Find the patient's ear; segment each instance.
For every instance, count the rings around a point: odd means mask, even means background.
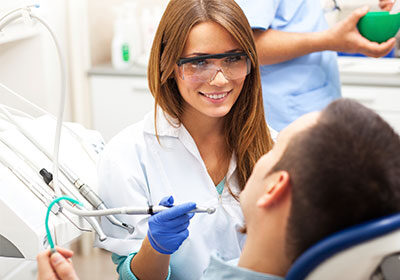
[[[264,191],[260,198],[257,201],[257,206],[262,208],[271,206],[279,200],[285,193],[289,187],[289,173],[283,170],[279,171],[273,173],[268,176]]]

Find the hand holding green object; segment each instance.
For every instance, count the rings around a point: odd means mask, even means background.
[[[360,34],[369,40],[374,42],[381,43],[385,42],[396,35],[400,27],[400,13],[392,14],[386,11],[382,11],[378,12],[368,12],[365,16],[361,18],[357,25],[359,30]]]

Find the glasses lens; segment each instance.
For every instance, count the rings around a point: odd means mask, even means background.
[[[250,60],[245,56],[231,56],[233,57],[228,57],[222,61],[221,66],[222,71],[225,76],[228,80],[233,80],[245,77],[249,73],[250,69],[249,64]]]
[[[180,67],[181,77],[192,82],[210,82],[215,76],[218,70],[222,72],[226,79],[231,80],[239,79],[244,77],[250,73],[251,65],[250,61],[247,56],[242,54],[238,54],[237,56],[230,56],[218,59],[201,59],[189,62],[181,65]]]

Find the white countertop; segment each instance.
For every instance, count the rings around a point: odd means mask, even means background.
[[[124,70],[118,70],[113,67],[110,63],[106,64],[105,64],[94,66],[88,71],[88,76],[95,75],[116,76],[140,76],[145,77],[147,74],[147,66],[136,64],[131,67],[131,68]]]
[[[347,83],[357,84],[376,85],[383,86],[400,87],[400,58],[381,58],[349,57],[339,57],[338,60],[339,68],[342,84],[349,84]]]

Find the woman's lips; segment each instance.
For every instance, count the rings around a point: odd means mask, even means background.
[[[225,91],[223,92],[206,93],[200,92],[200,94],[201,94],[209,99],[217,101],[224,99],[231,91]]]

